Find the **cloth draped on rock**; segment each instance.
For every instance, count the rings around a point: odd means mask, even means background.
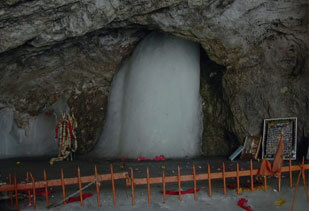
[[[74,116],[75,115],[63,114],[62,118],[61,118],[57,124],[56,129],[56,139],[59,139],[59,147],[58,156],[57,158],[53,158],[52,157],[51,162],[56,161],[61,161],[68,158],[71,154],[71,153],[76,151],[77,149],[77,141],[76,136],[74,131],[77,127],[77,122]]]
[[[269,161],[265,159],[262,161],[261,166],[259,170],[258,175],[263,176],[272,176],[276,174],[280,174],[281,173],[281,169],[283,162],[283,150],[284,146],[283,139],[283,134],[281,134],[280,140],[278,146],[273,163],[273,164]]]

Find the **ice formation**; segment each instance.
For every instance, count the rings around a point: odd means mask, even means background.
[[[0,159],[19,157],[47,156],[53,156],[57,155],[58,147],[58,143],[55,139],[55,129],[57,122],[56,118],[54,115],[47,113],[43,113],[37,116],[31,118],[29,124],[29,133],[27,136],[24,129],[19,128],[14,120],[14,116],[13,109],[9,107],[5,107],[0,110]],[[49,108],[58,115],[63,112],[68,110],[65,102],[61,99],[56,103]]]
[[[129,59],[125,61],[113,81],[109,101],[107,117],[102,134],[93,154],[100,157],[108,157],[113,158],[117,157],[136,158],[139,156],[152,157],[163,154],[166,158],[191,157],[199,155],[200,151],[200,138],[202,130],[201,114],[201,104],[199,92],[200,80],[199,45],[193,42],[162,33],[152,33],[142,40],[138,45]]]

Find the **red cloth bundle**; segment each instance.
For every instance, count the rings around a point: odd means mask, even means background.
[[[244,199],[246,198],[242,198],[238,201],[237,205],[242,208],[248,211],[253,211],[253,209],[248,205],[247,204],[248,200]]]
[[[80,201],[80,196],[76,197],[71,197],[65,202],[69,203],[76,202],[76,201]],[[93,194],[91,193],[85,193],[82,195],[82,199],[84,200],[89,197],[93,196]]]
[[[179,191],[166,190],[166,194],[171,195],[179,195]],[[194,193],[194,189],[187,189],[189,190],[181,191],[181,194],[193,194]],[[196,192],[199,192],[200,190],[200,188],[196,189]],[[162,190],[161,193],[163,193]]]

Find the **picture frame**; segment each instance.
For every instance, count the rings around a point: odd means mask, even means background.
[[[283,133],[283,140],[284,144],[283,153],[283,160],[296,160],[297,144],[297,117],[288,117],[286,118],[280,118],[264,119],[263,133],[262,150],[262,158],[264,159],[273,160],[278,147],[279,142],[282,131]]]
[[[262,141],[262,136],[247,136],[245,137],[244,146],[244,150],[243,150],[241,155],[241,159],[253,159],[257,160],[259,155],[261,143]]]

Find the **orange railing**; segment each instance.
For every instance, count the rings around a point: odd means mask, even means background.
[[[64,178],[63,169],[61,169],[61,178],[59,179],[48,180],[46,172],[44,169],[44,181],[36,181],[31,173],[32,172],[27,173],[27,183],[25,184],[21,183],[17,185],[17,177],[15,172],[14,177],[14,184],[11,176],[13,175],[9,174],[9,184],[0,186],[0,192],[10,192],[11,206],[12,208],[14,206],[13,193],[15,193],[15,205],[18,210],[18,191],[28,191],[29,202],[31,202],[31,189],[33,192],[33,206],[36,210],[36,196],[35,192],[37,188],[45,188],[46,206],[49,207],[48,192],[48,187],[61,186],[62,188],[63,203],[66,203],[66,185],[78,184],[79,188],[81,205],[83,208],[82,185],[84,183],[95,183],[96,187],[98,207],[101,207],[99,183],[105,181],[111,181],[112,185],[113,203],[116,204],[116,193],[115,180],[125,180],[127,187],[131,187],[132,201],[132,205],[135,205],[135,185],[147,185],[147,193],[148,203],[151,204],[151,184],[162,184],[163,192],[163,200],[166,200],[166,183],[178,183],[178,188],[179,200],[182,200],[181,187],[182,182],[193,181],[194,199],[197,200],[197,181],[206,180],[208,181],[208,185],[209,197],[212,197],[212,180],[218,179],[222,179],[224,196],[227,192],[227,185],[226,178],[236,178],[236,192],[240,194],[240,177],[250,177],[250,188],[252,192],[254,189],[254,181],[253,176],[258,175],[258,169],[253,169],[252,159],[250,162],[249,170],[239,170],[239,164],[236,162],[236,171],[226,171],[225,162],[222,163],[222,172],[211,172],[211,167],[209,163],[207,166],[207,172],[205,173],[197,174],[195,166],[192,166],[192,175],[181,175],[181,170],[178,166],[177,175],[173,176],[166,176],[163,168],[161,177],[150,177],[149,169],[147,167],[146,178],[135,178],[133,169],[131,168],[129,176],[128,172],[114,173],[112,163],[110,166],[110,174],[99,174],[96,165],[94,168],[94,175],[90,176],[80,176],[80,169],[77,170],[77,177],[73,178]],[[280,191],[281,183],[281,173],[289,173],[289,187],[293,188],[293,179],[292,172],[297,171],[302,172],[306,193],[307,195],[305,170],[309,170],[309,164],[304,164],[304,158],[301,164],[292,166],[291,159],[288,166],[283,166],[280,173],[277,178],[278,186],[278,191]],[[267,177],[264,177],[264,191],[267,192]]]

